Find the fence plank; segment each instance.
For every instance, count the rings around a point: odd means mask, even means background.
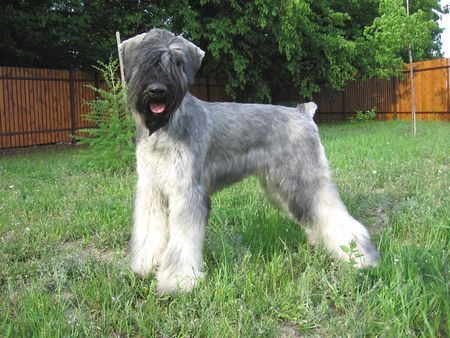
[[[0,135],[2,135],[7,132],[6,121],[6,100],[4,80],[2,79],[3,75],[4,69],[0,68]],[[0,136],[0,146],[1,148],[5,148],[9,147],[8,136]]]
[[[21,83],[21,90],[22,104],[21,111],[23,116],[24,124],[24,145],[28,145],[32,144],[32,133],[30,133],[32,126],[32,120],[30,116],[30,112],[29,89],[29,81],[24,81],[24,79]],[[20,71],[22,77],[27,77],[27,69],[21,68]]]
[[[19,134],[15,135],[14,139],[14,143],[18,146],[23,146],[23,123],[19,108],[20,102],[20,98],[21,98],[19,93],[20,87],[19,81],[11,81],[11,104],[13,112],[14,130],[18,130]],[[15,67],[11,69],[12,73],[11,72],[12,76],[17,77],[18,75],[18,68]]]

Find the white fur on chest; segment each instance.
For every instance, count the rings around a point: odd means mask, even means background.
[[[190,152],[185,151],[186,145],[181,142],[175,142],[167,134],[162,135],[152,136],[142,139],[138,142],[136,151],[137,161],[137,173],[140,180],[150,183],[154,187],[158,189],[164,194],[172,194],[174,189],[182,189],[192,182],[179,179],[183,177],[189,178],[193,176],[193,163],[195,160]]]

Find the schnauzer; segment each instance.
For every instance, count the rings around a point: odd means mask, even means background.
[[[137,170],[138,178],[134,212],[134,225],[130,242],[130,258],[132,271],[143,276],[155,269],[159,293],[191,290],[202,277],[202,252],[211,194],[250,175],[257,175],[269,199],[305,229],[310,243],[321,243],[335,256],[343,260],[349,260],[349,256],[341,247],[354,244],[359,252],[355,261],[360,268],[376,264],[378,256],[366,228],[349,215],[331,179],[328,163],[313,116],[317,106],[312,102],[293,108],[272,105],[204,102],[191,95],[187,90],[201,64],[204,53],[200,48],[183,38],[163,29],[154,29],[124,41],[120,46],[129,92],[129,99],[137,126]]]

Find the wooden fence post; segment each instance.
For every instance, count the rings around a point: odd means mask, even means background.
[[[71,132],[72,144],[76,144],[76,138],[75,138],[77,127],[76,106],[76,102],[75,91],[74,80],[73,71],[71,68],[69,71],[69,88],[70,102],[71,124]]]
[[[398,101],[397,86],[398,84],[397,77],[393,76],[395,77],[392,77],[392,89],[394,108],[394,120],[397,120],[398,118],[397,111],[398,113]]]
[[[95,70],[93,71],[94,81],[94,87],[97,89],[101,88],[100,87],[100,81],[98,72]],[[94,96],[95,94],[95,99],[98,99],[99,97],[99,93],[96,89]]]
[[[342,92],[342,109],[343,117],[343,121],[346,121],[346,93],[347,85],[346,85]]]
[[[446,60],[447,82],[447,113],[450,114],[450,58],[447,58]]]
[[[209,77],[206,77],[207,97],[208,102],[211,102],[211,94],[210,85],[210,81]]]

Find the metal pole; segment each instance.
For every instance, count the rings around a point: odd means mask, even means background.
[[[412,48],[411,43],[409,43],[408,50],[409,58],[410,70],[411,92],[411,104],[412,126],[412,133],[414,137],[416,134],[416,114],[415,99],[414,78],[413,60],[412,53]],[[406,0],[407,9],[407,13],[408,17],[410,15],[409,0]]]

